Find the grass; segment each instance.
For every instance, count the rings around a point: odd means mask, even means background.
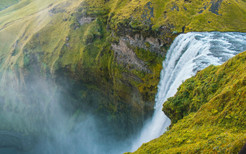
[[[117,30],[117,26],[121,24],[127,25],[128,24],[135,20],[140,22],[138,26],[139,28],[152,25],[153,30],[158,30],[158,28],[164,25],[171,25],[173,31],[182,32],[182,27],[185,26],[185,32],[194,31],[246,31],[245,27],[246,21],[244,17],[246,5],[245,1],[239,0],[240,1],[232,0],[223,1],[218,9],[220,16],[210,11],[212,0],[198,1],[188,1],[186,2],[181,0],[175,1],[173,0],[169,1],[151,0],[153,1],[145,0],[133,0],[129,2],[125,1],[117,1],[113,0],[108,3],[112,5],[111,13],[110,11],[111,16],[110,21],[112,29]],[[153,7],[153,17],[150,18],[152,22],[146,25],[145,21],[147,21],[143,18],[144,12],[151,12],[147,6],[148,2],[151,2],[151,7]],[[201,9],[204,12],[200,13]]]
[[[19,2],[19,0],[1,0],[0,3],[0,11],[7,8],[8,7],[12,6],[10,5],[14,5],[14,4]]]
[[[10,68],[16,64],[23,68],[23,62],[19,59],[23,59],[23,49],[26,44],[32,39],[34,35],[46,26],[53,20],[56,22],[55,20],[62,19],[63,16],[56,15],[51,16],[50,10],[67,1],[58,1],[60,2],[53,1],[43,0],[45,1],[37,0],[33,1],[27,0],[23,0],[11,7],[0,12],[0,48],[1,46],[0,59],[5,61],[1,68]],[[71,5],[65,9],[68,11],[80,4],[79,1],[71,1]],[[54,38],[60,40],[55,37],[60,37],[59,35],[54,33],[62,30],[58,29],[57,31],[53,32]],[[65,22],[60,22],[56,24],[62,24],[58,27],[64,26]],[[45,49],[51,49],[54,47],[48,47]],[[14,57],[11,53],[15,52]],[[57,19],[53,16],[57,16]],[[63,17],[68,16],[67,14]],[[55,45],[56,43],[52,44]]]

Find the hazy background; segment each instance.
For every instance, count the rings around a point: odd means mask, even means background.
[[[84,112],[74,108],[69,101],[68,96],[61,92],[60,88],[51,79],[39,77],[37,74],[32,74],[31,77],[20,80],[20,76],[15,72],[6,72],[1,74],[0,95],[0,146],[0,153],[30,153],[35,154],[74,153],[74,154],[79,153],[121,153],[130,147],[131,139],[127,140],[121,141],[110,132],[109,126],[104,126],[102,121],[99,120],[100,118],[94,116],[90,113]]]

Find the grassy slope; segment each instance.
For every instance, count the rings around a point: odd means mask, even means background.
[[[33,35],[39,31],[49,23],[52,18],[49,12],[56,4],[53,4],[54,1],[44,0],[43,1],[39,0],[32,1],[28,0],[22,0],[21,2],[0,12],[0,49],[1,47],[0,58],[2,63],[1,68],[10,68],[16,64],[17,64],[21,67],[24,65],[19,61],[23,56],[23,47],[29,42]],[[60,2],[55,3],[62,3],[62,1],[58,1]]]
[[[26,69],[30,69],[34,65],[39,65],[43,74],[51,74],[55,76],[57,72],[62,72],[74,80],[87,83],[88,88],[94,92],[89,92],[78,87],[76,95],[82,100],[91,97],[90,94],[97,91],[109,99],[101,99],[96,106],[99,112],[104,112],[108,115],[107,119],[124,124],[127,122],[129,126],[133,126],[137,118],[139,123],[141,123],[146,110],[152,110],[159,76],[162,67],[161,63],[164,57],[150,52],[150,51],[130,46],[134,51],[139,59],[143,60],[151,73],[134,69],[130,65],[122,66],[116,62],[111,46],[112,42],[116,42],[120,37],[112,33],[130,28],[132,30],[124,34],[130,36],[132,31],[136,32],[149,31],[151,35],[153,31],[158,34],[159,27],[167,27],[174,31],[182,32],[182,26],[186,26],[185,31],[211,31],[215,30],[224,31],[245,31],[246,23],[245,13],[246,3],[241,0],[231,0],[223,1],[217,15],[209,10],[212,4],[209,0],[203,1],[196,1],[186,2],[182,1],[148,0],[108,0],[110,1],[100,0],[21,0],[20,2],[5,9],[0,12],[0,70],[15,69],[19,70]],[[96,19],[92,22],[79,26],[78,19],[85,15]],[[164,39],[168,38],[172,39],[177,35],[172,35],[172,32],[166,31],[154,36]],[[198,12],[207,5],[205,10],[200,14]],[[24,76],[26,72],[20,70],[20,74]],[[125,121],[121,120],[126,117],[130,121]]]
[[[172,25],[172,31],[182,32],[182,27],[186,25],[185,32],[192,31],[246,31],[245,27],[246,23],[244,16],[246,12],[246,5],[245,1],[239,0],[229,0],[223,1],[217,5],[216,4],[217,1],[206,0],[202,1],[198,1],[168,0],[134,0],[130,1],[130,2],[126,0],[122,1],[111,0],[111,20],[110,18],[112,28],[117,30],[117,26],[121,23],[125,24],[129,24],[133,28],[144,28],[148,30],[151,24],[153,30],[157,30],[160,26],[167,25]]]
[[[3,74],[8,78],[9,74],[8,69],[16,70],[22,75],[21,80],[25,73],[21,71],[25,66],[27,59],[24,50],[25,46],[33,39],[34,35],[50,24],[51,20],[53,21],[58,17],[49,12],[51,10],[61,4],[65,1],[45,0],[21,0],[20,2],[4,10],[0,11],[0,62],[1,65],[0,70],[1,78]],[[7,106],[11,106],[11,97],[10,101],[2,102],[5,99],[9,99],[5,96],[5,92],[9,94],[8,90],[4,91],[3,87],[0,89],[3,90],[0,97],[3,97],[1,103],[4,104],[1,108],[3,110],[0,117],[2,122],[0,129],[5,130],[12,129],[19,132],[28,133],[26,134],[35,132],[35,125],[29,125],[34,123],[40,119],[40,114],[38,113],[34,116],[19,114],[19,112],[22,113],[22,108],[25,112],[26,105],[25,103],[29,101],[25,99],[24,104],[13,108],[19,108],[12,113],[12,112],[8,110],[4,111]],[[63,22],[53,34],[57,32],[56,36],[63,37],[60,35],[59,29],[65,33],[66,23]],[[66,9],[68,11],[79,5],[79,1],[69,1],[72,3]],[[17,100],[14,104],[19,101],[18,99],[21,99],[27,97],[21,92],[17,92],[20,98],[15,98],[14,91],[13,92],[13,99]],[[11,115],[12,122],[8,121],[8,115]],[[52,44],[57,40],[53,40],[49,42]],[[51,102],[48,100],[46,100],[46,105]],[[14,79],[13,81],[19,82]],[[49,50],[45,51],[49,53]],[[35,108],[35,104],[33,107]],[[65,27],[62,29],[60,28]],[[0,79],[3,80],[4,78]]]
[[[168,100],[164,105],[164,111],[168,112],[169,117],[174,121],[171,128],[159,138],[143,145],[136,153],[206,153],[215,153],[219,152],[224,153],[237,153],[246,142],[246,117],[246,103],[246,52],[244,52],[233,58],[221,66],[211,66],[199,72],[196,76],[189,79],[184,82],[179,89],[176,95]]]
[[[0,10],[2,10],[20,1],[18,0],[1,0],[0,3]]]
[[[76,96],[79,101],[88,103],[80,104],[80,108],[84,109],[83,105],[87,106],[106,117],[107,121],[112,122],[121,127],[125,130],[130,129],[122,127],[123,123],[127,127],[132,127],[135,120],[139,118],[138,123],[141,123],[143,113],[143,102],[136,88],[128,85],[131,84],[139,85],[139,82],[133,81],[124,81],[123,73],[130,72],[125,68],[118,65],[114,60],[114,55],[110,44],[111,34],[106,30],[105,19],[105,12],[104,8],[95,8],[88,10],[88,14],[96,19],[90,23],[87,23],[81,26],[77,21],[83,16],[85,7],[80,5],[81,1],[77,0],[67,2],[66,0],[62,1],[35,0],[37,1],[24,0],[19,3],[0,12],[0,45],[1,49],[0,56],[1,70],[14,69],[19,70],[21,75],[25,76],[26,72],[21,70],[33,71],[33,69],[40,68],[43,74],[61,75],[62,78],[64,74],[73,80],[71,83],[78,80],[77,87],[72,88],[71,93]],[[158,65],[159,71],[155,71],[155,76],[160,71],[161,61],[159,58]],[[155,61],[156,57],[151,54],[150,60]],[[142,77],[144,72],[138,72]],[[153,77],[150,74],[148,78]],[[131,106],[129,110],[125,109]],[[14,129],[19,129],[19,126]],[[113,129],[118,131],[118,128]],[[81,82],[85,84],[80,85]]]
[[[107,2],[102,0],[98,1],[85,1],[83,8],[86,8],[87,14],[91,14],[95,16],[104,14],[104,20],[106,20],[108,15],[108,23],[112,29],[116,30],[120,23],[128,25],[133,29],[138,28],[145,31],[146,25],[148,31],[151,24],[153,29],[158,29],[160,26],[171,25],[173,31],[181,32],[183,26],[186,26],[185,31],[213,31],[217,30],[222,31],[246,31],[246,19],[244,18],[246,3],[241,0],[238,1],[232,0],[223,1],[218,11],[219,16],[209,10],[212,4],[210,1],[193,1],[189,2],[179,1],[140,0],[142,1],[133,0],[129,2],[127,0],[121,1],[111,0]],[[0,11],[0,45],[1,51],[0,56],[1,62],[4,62],[6,68],[14,65],[22,54],[22,50],[26,43],[30,41],[35,34],[45,27],[47,29],[53,26],[47,26],[46,25],[56,16],[53,27],[58,28],[50,36],[45,38],[48,40],[55,38],[55,40],[60,40],[58,50],[65,42],[65,36],[67,36],[69,32],[68,26],[75,21],[66,22],[61,20],[63,18],[69,18],[72,12],[76,12],[76,9],[82,0],[75,0],[71,1],[72,5],[65,7],[65,13],[61,13],[57,15],[51,15],[49,12],[52,8],[59,4],[63,3],[67,0],[58,1],[42,0],[29,1],[31,0],[22,0],[21,2],[2,11]],[[53,46],[45,46],[45,52],[49,50],[49,52],[53,51],[54,47],[59,42],[53,42]],[[54,53],[51,62],[48,66],[53,67],[56,59],[59,57]],[[17,52],[14,57],[11,55],[13,52]],[[165,37],[169,36],[171,34],[167,34],[162,36]],[[202,10],[204,11],[201,13],[197,13]],[[64,59],[65,64],[67,60]],[[76,59],[74,63],[78,62]]]
[[[151,25],[153,30],[157,30],[161,26],[169,25],[173,31],[181,32],[183,26],[186,26],[185,31],[212,31],[216,30],[223,31],[245,31],[246,20],[244,17],[246,3],[240,0],[238,1],[233,0],[223,1],[218,13],[222,15],[217,15],[209,10],[212,4],[210,1],[196,1],[186,2],[180,1],[140,0],[142,1],[133,0],[129,2],[127,0],[121,1],[111,0],[107,2],[101,0],[97,1],[91,0],[85,0],[82,6],[84,12],[89,15],[96,16],[103,16],[103,21],[104,25],[100,25],[106,28],[105,21],[115,32],[119,26],[124,25],[133,29],[148,30]],[[70,34],[69,26],[73,23],[75,23],[74,19],[64,22],[64,18],[70,19],[71,12],[76,12],[79,5],[82,0],[74,0],[70,2],[73,4],[68,7],[64,6],[65,12],[52,15],[48,12],[57,5],[67,2],[64,0],[60,1],[38,0],[33,1],[27,0],[22,0],[21,2],[0,12],[0,62],[4,64],[0,67],[8,68],[12,67],[16,64],[23,68],[24,61],[22,49],[25,45],[32,40],[35,33],[48,33],[53,26],[54,31],[48,34],[48,37],[41,38],[44,42],[55,41],[50,45],[42,45],[44,50],[50,57],[44,60],[45,65],[54,73],[58,58],[63,66],[68,65],[68,61],[74,65],[78,63],[79,58],[74,59],[70,57],[59,59],[59,54],[62,47],[66,42],[66,37]],[[132,73],[139,77],[144,81],[152,81],[154,88],[158,82],[158,75],[161,69],[161,62],[162,58],[157,61],[157,65],[150,66],[155,74],[147,77],[142,73]],[[85,45],[74,47],[74,51],[85,50]],[[149,57],[145,57],[140,54],[139,56],[148,63],[152,61]],[[137,85],[138,89],[149,89],[147,83],[145,86]],[[170,34],[166,33],[157,37],[169,37],[174,38]],[[71,36],[77,37],[79,30]],[[202,9],[206,8],[202,13],[198,13]],[[106,60],[111,61],[111,55]],[[154,95],[148,95],[152,100]],[[141,53],[138,49],[136,49],[136,53]],[[55,20],[52,23],[48,24],[51,20]],[[108,35],[105,30],[103,35]],[[78,36],[83,37],[83,32]],[[44,27],[47,31],[41,31]],[[110,44],[110,39],[106,40]],[[74,53],[74,56],[79,54]],[[85,66],[88,63],[84,62]],[[93,31],[86,31],[90,33]],[[210,23],[207,22],[211,19]],[[102,40],[100,42],[106,42]]]
[[[34,0],[36,1],[22,0],[21,2],[0,12],[0,45],[1,49],[0,56],[1,70],[20,68],[28,69],[37,63],[41,68],[42,72],[46,72],[54,74],[58,71],[62,70],[75,80],[88,83],[89,88],[102,93],[111,100],[103,100],[99,101],[97,106],[101,111],[107,108],[107,112],[111,115],[108,119],[113,119],[118,122],[123,113],[131,116],[132,122],[137,114],[143,115],[143,102],[137,88],[145,94],[145,100],[149,100],[153,101],[156,87],[158,82],[159,73],[161,69],[161,63],[163,58],[159,57],[155,54],[141,49],[134,48],[135,51],[147,64],[152,73],[147,73],[143,71],[135,70],[124,67],[115,62],[113,52],[110,48],[112,39],[110,32],[106,30],[107,12],[108,14],[107,4],[103,8],[104,2],[99,2],[95,3],[97,6],[92,7],[90,3],[81,5],[79,0],[70,1],[70,5],[66,6],[66,0],[62,1]],[[96,19],[92,22],[80,26],[78,21],[85,13],[90,16]],[[137,81],[130,79],[125,79],[123,73],[133,74],[133,78],[141,78]],[[80,90],[80,97],[83,99],[88,97],[88,91]],[[130,114],[125,111],[128,106],[133,106]],[[52,10],[58,10],[58,13],[52,13]],[[146,84],[142,85],[142,79]],[[19,72],[22,74],[26,72]]]

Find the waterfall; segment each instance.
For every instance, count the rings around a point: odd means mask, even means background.
[[[153,139],[158,137],[164,133],[171,122],[169,118],[162,112],[162,106],[165,101],[170,97],[174,96],[177,91],[177,88],[187,79],[195,75],[198,71],[203,69],[210,65],[219,65],[223,63],[235,55],[246,50],[246,33],[228,32],[224,33],[218,32],[190,32],[192,33],[183,34],[179,35],[174,41],[169,50],[163,63],[163,69],[161,72],[160,81],[158,87],[158,92],[155,99],[155,110],[152,118],[146,123],[141,132],[139,136],[135,141],[132,147],[132,152],[138,149],[142,144],[147,142]]]

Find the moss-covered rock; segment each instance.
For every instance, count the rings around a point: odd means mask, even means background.
[[[172,127],[160,137],[148,143],[142,145],[135,153],[215,153],[238,153],[246,141],[245,133],[246,133],[245,115],[246,89],[246,75],[245,71],[246,67],[246,52],[244,52],[231,59],[221,66],[211,66],[197,73],[197,75],[185,81],[180,87],[176,95],[165,102],[163,110],[172,119]]]

